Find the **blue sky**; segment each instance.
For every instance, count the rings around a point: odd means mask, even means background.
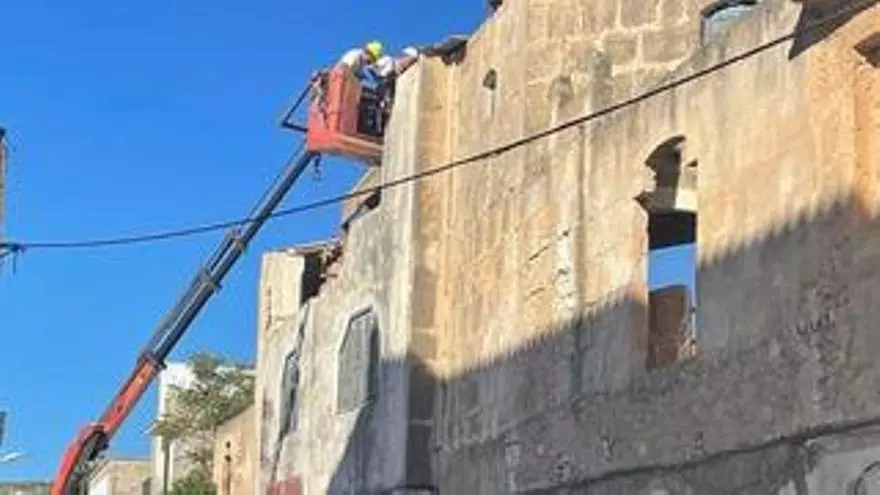
[[[108,0],[56,1],[31,0],[3,5],[0,34],[0,123],[9,129],[14,150],[9,171],[6,232],[11,238],[27,240],[75,239],[137,233],[238,217],[246,213],[297,143],[297,137],[277,129],[275,122],[289,96],[301,87],[312,69],[333,61],[342,51],[367,39],[378,37],[392,49],[435,41],[450,33],[470,33],[484,17],[481,1],[406,2],[347,0],[300,2],[282,0],[113,2]],[[7,264],[0,279],[0,408],[9,410],[6,440],[0,451],[21,450],[28,454],[20,461],[0,467],[0,479],[50,479],[64,448],[84,423],[97,417],[111,398],[158,320],[188,283],[196,266],[211,252],[221,236],[216,233],[171,242],[89,251],[32,251],[19,259],[15,274]],[[206,348],[243,360],[253,359],[259,255],[265,250],[333,235],[339,211],[333,207],[269,223],[177,348],[178,360],[196,349]],[[358,167],[330,160],[322,180],[302,179],[285,204],[296,204],[344,191],[356,178]],[[152,389],[111,445],[113,455],[147,455],[148,443],[142,432],[156,408]],[[670,277],[661,271],[654,281]]]

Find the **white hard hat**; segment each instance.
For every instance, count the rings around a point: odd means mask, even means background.
[[[408,47],[403,50],[403,52],[405,55],[414,57],[418,56],[419,52],[415,47]]]

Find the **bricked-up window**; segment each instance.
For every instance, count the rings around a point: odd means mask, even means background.
[[[339,412],[347,412],[364,405],[375,397],[378,387],[379,335],[378,322],[374,311],[370,309],[357,314],[350,319],[345,331],[339,354],[339,367],[337,393],[337,408]]]
[[[695,257],[697,212],[696,196],[697,190],[696,161],[685,160],[685,138],[677,135],[662,144],[646,159],[646,165],[654,172],[650,187],[640,195],[639,200],[648,214],[648,345],[647,368],[653,369],[677,362],[693,353],[695,341],[694,331],[693,288],[696,283],[696,268]]]
[[[739,21],[751,11],[757,4],[757,0],[719,0],[712,3],[701,11],[702,21],[701,36],[703,43],[723,33],[733,24]]]

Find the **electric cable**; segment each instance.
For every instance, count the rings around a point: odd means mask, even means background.
[[[632,97],[598,110],[487,150],[433,168],[400,177],[363,190],[338,195],[276,211],[268,216],[267,220],[311,211],[413,182],[489,158],[494,157],[538,140],[579,125],[584,124],[647,100],[669,90],[674,89],[750,58],[842,17],[875,4],[879,0],[867,0],[847,5],[826,16],[821,17],[785,35],[778,37],[732,57],[683,77],[678,78]],[[38,249],[61,249],[96,248],[109,246],[128,245],[159,241],[189,236],[246,225],[256,219],[247,217],[239,219],[206,224],[185,228],[138,235],[76,241],[46,241],[32,242],[0,241],[0,249],[19,251]]]

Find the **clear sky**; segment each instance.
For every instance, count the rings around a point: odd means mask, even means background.
[[[401,1],[326,0],[321,2],[200,0],[143,2],[34,0],[8,3],[0,12],[0,124],[9,128],[13,149],[7,187],[7,236],[23,240],[63,240],[145,232],[240,217],[248,211],[297,143],[297,137],[277,128],[276,121],[290,95],[300,89],[311,70],[333,61],[344,50],[374,36],[393,49],[436,41],[450,33],[469,33],[483,20],[483,3],[477,0]],[[64,448],[84,423],[97,417],[111,398],[158,320],[188,283],[197,266],[221,238],[215,233],[161,243],[87,251],[32,251],[19,259],[15,274],[7,264],[0,278],[0,409],[8,410],[7,438],[0,451],[21,450],[28,456],[0,468],[0,479],[51,479]],[[241,360],[253,360],[259,254],[265,250],[327,237],[335,232],[339,209],[332,208],[273,221],[264,229],[179,346],[174,358],[182,359],[195,349],[210,349]],[[359,169],[345,162],[327,160],[322,181],[305,177],[289,196],[287,206],[343,192],[355,179]],[[112,443],[112,455],[147,456],[148,443],[143,431],[156,407],[152,389]]]

